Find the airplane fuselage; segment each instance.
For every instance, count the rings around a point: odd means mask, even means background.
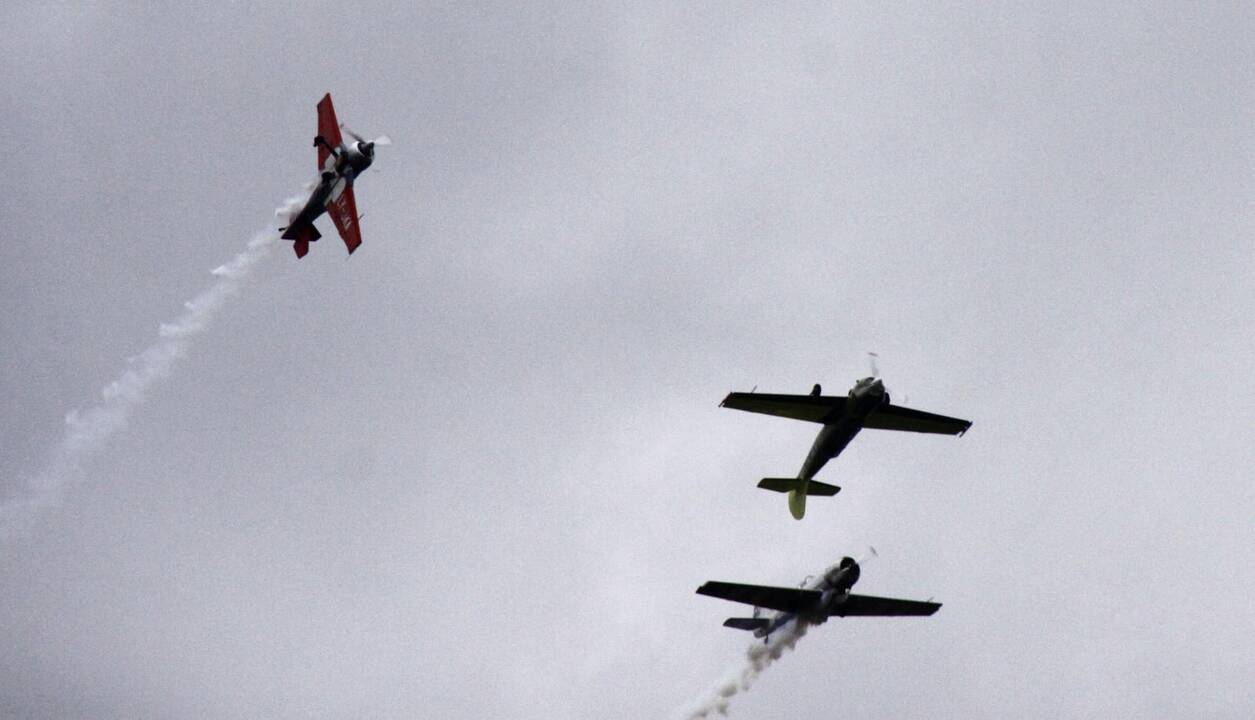
[[[768,626],[754,630],[753,635],[757,638],[768,638],[770,634],[779,630],[789,624],[797,621],[798,617],[797,613],[777,613],[771,619]]]
[[[862,429],[862,419],[846,416],[833,423],[824,425],[820,430],[798,474],[799,479],[812,479],[829,460],[839,455],[851,441]]]
[[[373,146],[367,150],[368,143],[355,142],[351,144],[342,143],[328,156],[317,185],[301,210],[289,223],[289,227],[295,228],[310,224],[328,210],[326,206],[348,187],[352,186],[356,177],[369,168],[373,161]]]
[[[804,516],[806,492],[805,482],[813,479],[829,460],[839,455],[861,430],[867,417],[883,404],[889,403],[890,399],[881,380],[877,378],[867,378],[858,381],[848,394],[849,400],[845,405],[844,412],[837,418],[824,424],[817,436],[797,476],[803,483],[802,487],[789,492],[789,508],[794,517],[799,519]]]
[[[878,408],[890,400],[881,380],[873,378],[867,378],[857,382],[849,392],[843,413],[835,419],[824,424],[817,436],[798,475],[799,479],[810,480],[831,459],[840,454],[849,443],[861,430],[867,417]]]
[[[327,202],[331,197],[338,176],[333,175],[331,178],[323,177],[312,192],[306,203],[300,211],[289,223],[289,227],[299,227],[307,224],[311,224],[326,211]]]
[[[821,591],[822,595],[813,607],[797,612],[779,612],[773,615],[767,625],[754,631],[754,637],[767,638],[772,633],[792,623],[801,622],[811,625],[823,624],[831,614],[832,608],[841,603],[849,594],[851,588],[858,580],[860,573],[860,566],[851,558],[847,557],[843,559],[839,565],[830,569],[816,581],[804,585],[804,587]]]

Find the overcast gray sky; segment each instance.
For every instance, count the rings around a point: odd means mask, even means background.
[[[932,619],[835,620],[811,633],[732,706],[732,717],[1250,717],[1254,715],[1255,397],[1255,211],[1255,16],[1248,3],[791,4],[397,4],[366,8],[322,4],[58,5],[17,1],[0,8],[0,141],[7,150],[0,191],[0,501],[22,498],[65,434],[65,413],[87,408],[174,317],[314,173],[315,102],[330,90],[342,121],[395,139],[357,189],[365,243],[349,262],[331,229],[300,263],[285,245],[264,263],[30,535],[0,546],[0,718],[667,717],[736,665],[748,638],[719,624],[741,608],[692,593],[706,579],[788,584],[874,544],[859,591],[945,602]],[[976,422],[964,439],[867,432],[819,476],[845,489],[797,522],[756,480],[797,471],[815,426],[718,409],[728,390],[843,392],[865,369],[872,349],[895,399]]]

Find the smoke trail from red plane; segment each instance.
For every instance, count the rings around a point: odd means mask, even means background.
[[[226,302],[238,292],[241,284],[259,263],[271,253],[279,235],[273,228],[256,234],[242,251],[229,262],[211,271],[217,279],[213,285],[185,303],[183,313],[172,321],[159,325],[157,340],[138,355],[130,359],[127,367],[117,378],[102,389],[99,402],[85,411],[74,409],[66,415],[66,431],[45,468],[28,482],[24,493],[0,503],[0,542],[28,535],[43,512],[59,505],[68,486],[82,479],[86,463],[104,447],[111,438],[126,428],[132,412],[144,399],[154,384],[170,375],[177,363],[188,351],[195,337],[206,330]],[[303,198],[291,198],[276,210],[276,216],[286,218],[300,207]]]

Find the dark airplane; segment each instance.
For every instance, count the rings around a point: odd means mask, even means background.
[[[384,136],[368,141],[337,122],[330,95],[326,94],[318,104],[318,133],[313,143],[318,149],[318,160],[320,179],[303,208],[291,218],[287,227],[278,228],[283,232],[282,239],[293,240],[295,253],[298,259],[307,254],[310,242],[317,241],[321,236],[313,221],[325,211],[330,215],[350,254],[362,243],[353,188],[354,182],[373,162],[375,145],[391,145],[390,139]],[[342,128],[356,141],[351,144],[344,144],[341,133]]]
[[[797,395],[733,392],[724,399],[720,406],[741,410],[818,423],[823,425],[799,473],[796,478],[763,478],[757,487],[789,494],[789,508],[794,518],[801,519],[804,515],[807,495],[831,496],[840,491],[839,487],[814,480],[814,475],[831,459],[837,456],[863,428],[869,428],[962,436],[971,427],[970,421],[933,414],[891,404],[889,395],[873,367],[873,376],[858,380],[847,396],[822,396],[820,384],[815,384],[809,395]]]
[[[829,617],[868,616],[931,616],[941,607],[941,603],[896,599],[852,594],[850,590],[860,577],[860,565],[848,555],[816,580],[798,588],[787,588],[751,585],[714,581],[707,582],[697,589],[696,593],[755,606],[752,618],[737,617],[725,619],[724,626],[753,632],[756,637],[769,639],[769,634],[792,622],[802,622],[808,625],[823,624]],[[771,617],[760,617],[762,608],[777,611]]]

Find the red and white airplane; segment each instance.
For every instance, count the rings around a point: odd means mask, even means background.
[[[314,146],[318,148],[319,181],[302,209],[290,219],[288,226],[280,228],[282,239],[293,240],[296,257],[301,258],[307,254],[310,242],[317,241],[321,236],[313,221],[325,211],[330,215],[350,254],[362,243],[353,188],[354,182],[373,162],[375,145],[391,145],[391,140],[385,136],[368,141],[337,122],[329,92],[318,104],[318,133],[314,139]],[[342,129],[355,140],[352,144],[344,144],[341,133]]]

